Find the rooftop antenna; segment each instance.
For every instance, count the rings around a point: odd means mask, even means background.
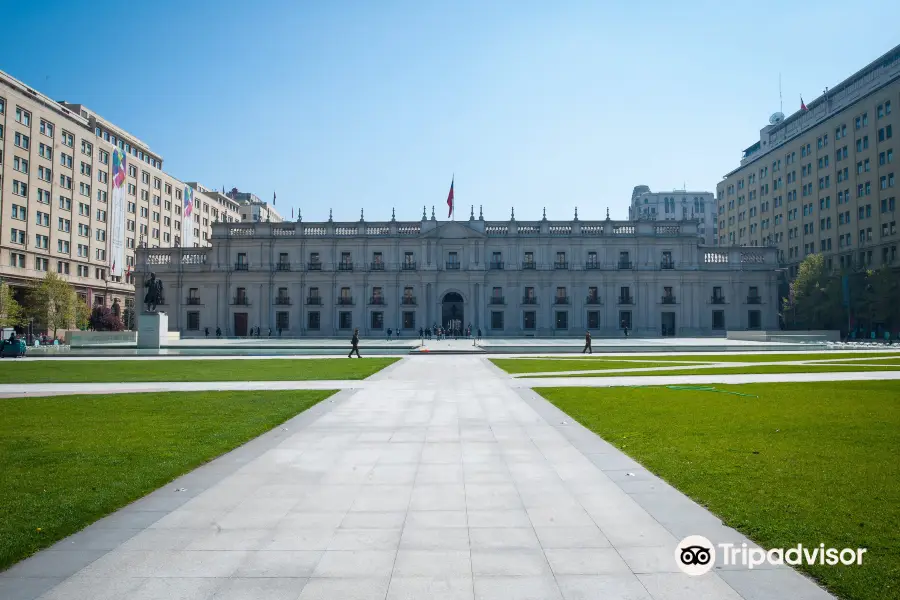
[[[781,73],[779,73],[779,112],[783,113],[783,103],[782,92]]]

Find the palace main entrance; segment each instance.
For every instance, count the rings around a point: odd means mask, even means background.
[[[461,295],[456,292],[448,292],[443,296],[440,327],[455,329],[464,329],[466,326],[464,319],[464,301]]]

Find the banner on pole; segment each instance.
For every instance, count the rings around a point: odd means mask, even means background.
[[[186,185],[184,189],[183,196],[182,223],[182,247],[190,248],[194,246],[193,224],[193,220],[192,216],[194,204],[194,196],[192,187]]]
[[[110,208],[109,236],[110,240],[109,247],[109,255],[110,275],[119,277],[124,274],[125,262],[125,231],[126,221],[125,217],[126,195],[126,168],[127,156],[118,148],[114,148],[112,155],[112,177],[113,181]]]

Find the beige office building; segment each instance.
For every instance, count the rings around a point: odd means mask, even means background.
[[[68,280],[88,303],[111,305],[116,298],[123,308],[134,297],[134,250],[137,245],[162,248],[182,245],[182,239],[192,239],[192,246],[206,247],[213,221],[239,221],[238,203],[222,194],[195,187],[190,235],[185,237],[182,213],[186,184],[163,171],[163,158],[138,138],[79,104],[54,101],[0,70],[0,277],[16,288],[24,288],[43,278],[48,271],[55,271]],[[115,148],[125,155],[125,204],[124,261],[121,276],[111,276],[112,204],[113,188],[112,157]]]
[[[900,264],[897,208],[899,165],[896,156],[900,132],[900,45],[807,104],[806,108],[787,117],[776,112],[760,133],[760,141],[746,149],[739,168],[727,174],[717,187],[719,246],[778,246],[780,261],[793,277],[801,260],[812,253],[823,253],[831,269],[865,268]]]

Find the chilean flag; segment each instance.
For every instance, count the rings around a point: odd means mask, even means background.
[[[447,200],[448,210],[448,219],[452,216],[454,209],[454,188],[455,174],[451,182],[451,186],[449,192]]]
[[[800,108],[801,112],[808,112],[808,109],[803,100],[801,95],[801,106]]]

